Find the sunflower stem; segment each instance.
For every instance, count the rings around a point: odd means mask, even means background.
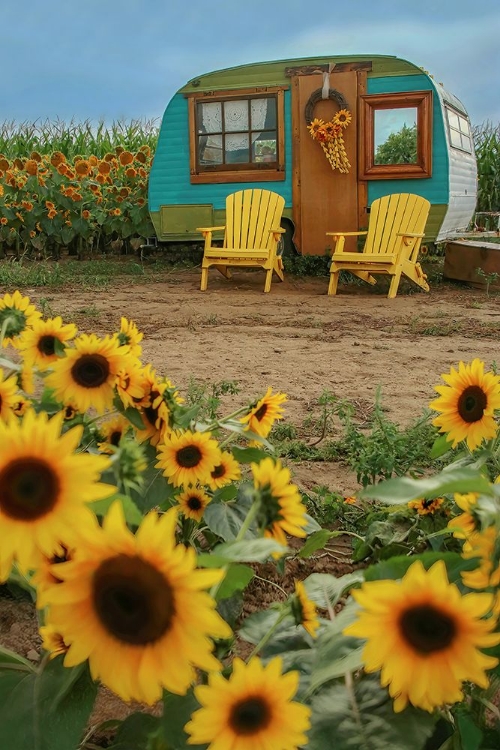
[[[245,406],[241,407],[229,415],[220,419],[216,419],[207,426],[202,432],[213,431],[214,429],[224,427],[224,422],[228,421],[244,413],[249,411],[249,407]]]
[[[269,641],[272,637],[276,631],[278,627],[286,617],[289,614],[288,609],[281,612],[276,621],[255,646],[248,658],[247,662],[254,656],[258,654]]]

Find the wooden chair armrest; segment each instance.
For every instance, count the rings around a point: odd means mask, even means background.
[[[286,232],[286,230],[282,228],[279,228],[275,229],[269,229],[269,233],[271,233],[282,234]]]
[[[211,232],[215,231],[224,230],[226,226],[218,226],[214,227],[206,227],[196,228],[196,231],[204,233],[205,232]]]
[[[424,233],[418,233],[404,232],[400,232],[395,236],[399,236],[413,238],[422,238],[425,236]]]
[[[350,236],[367,235],[368,231],[358,231],[356,232],[327,232],[326,235],[329,236]]]

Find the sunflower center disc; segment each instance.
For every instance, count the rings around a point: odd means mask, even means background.
[[[196,445],[189,445],[178,450],[176,455],[177,457],[177,463],[183,468],[192,468],[197,466],[200,462],[202,458],[202,453]]]
[[[457,629],[452,619],[446,614],[430,606],[423,605],[405,610],[400,619],[400,626],[403,637],[409,645],[422,654],[428,654],[445,649],[452,644]]]
[[[256,733],[264,728],[269,724],[271,717],[269,706],[261,697],[256,698],[248,698],[234,705],[230,715],[229,722],[234,732],[240,735],[250,735]]]
[[[51,356],[55,354],[55,337],[50,335],[45,335],[40,337],[37,347],[41,354],[47,356]]]
[[[48,464],[35,458],[21,458],[9,462],[0,473],[0,507],[3,513],[11,518],[22,521],[34,521],[50,512],[56,504],[59,494],[59,481],[57,476]]]
[[[268,409],[268,406],[265,402],[255,413],[254,415],[256,419],[260,422],[264,418],[266,414]]]
[[[80,356],[73,366],[71,371],[74,381],[80,386],[86,388],[96,388],[102,385],[107,381],[110,371],[108,360],[100,354],[95,353]]]
[[[458,411],[460,416],[465,422],[472,423],[482,419],[487,403],[487,397],[483,390],[478,386],[469,386],[462,393],[458,401]]]
[[[160,571],[141,558],[119,555],[103,562],[95,572],[93,582],[93,602],[99,619],[108,632],[118,640],[132,645],[141,646],[156,642],[170,629],[175,613],[174,601],[172,589]]]
[[[116,430],[111,433],[109,440],[110,444],[116,447],[119,445],[122,436],[122,432],[118,430]]]
[[[214,479],[222,478],[225,474],[225,468],[223,464],[216,466],[212,472],[211,473],[211,477]]]
[[[199,498],[195,496],[192,496],[187,499],[187,504],[190,509],[191,510],[196,511],[201,509],[202,508],[202,504]]]

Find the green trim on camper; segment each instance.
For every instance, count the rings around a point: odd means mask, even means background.
[[[180,89],[180,93],[194,93],[208,90],[235,89],[252,86],[265,86],[290,84],[290,78],[285,76],[285,68],[290,67],[336,64],[368,61],[372,62],[372,70],[367,76],[394,76],[422,74],[422,69],[411,63],[393,56],[363,55],[350,55],[336,56],[328,56],[282,60],[242,65],[203,74],[193,79]]]

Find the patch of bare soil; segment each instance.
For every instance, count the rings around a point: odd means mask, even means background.
[[[167,273],[150,285],[130,286],[120,279],[106,292],[87,291],[76,284],[72,290],[26,290],[34,302],[43,301],[46,315],[61,315],[67,322],[74,321],[82,332],[109,333],[118,330],[121,315],[133,320],[144,333],[143,360],[152,363],[160,374],[168,377],[185,392],[192,376],[204,382],[237,381],[241,393],[228,399],[229,410],[263,394],[268,386],[288,394],[286,421],[299,426],[311,412],[315,400],[326,390],[356,403],[361,410],[370,408],[380,385],[387,416],[404,426],[418,417],[434,395],[433,387],[453,364],[479,357],[489,364],[497,360],[500,328],[500,296],[486,297],[484,291],[443,284],[424,294],[403,285],[396,300],[386,299],[387,287],[343,286],[337,296],[327,297],[327,278],[304,279],[288,277],[283,284],[273,283],[271,294],[263,295],[263,274],[237,270],[229,281],[213,272],[206,293],[199,292],[200,271],[190,270]],[[314,571],[339,575],[352,569],[345,546],[332,554],[321,551],[312,561],[291,560],[284,579],[276,575],[273,565],[262,566],[258,576],[252,583],[245,602],[245,614],[280,598],[276,583],[289,593],[295,578],[304,578]],[[33,609],[28,603],[0,597],[0,643],[26,656],[40,648]],[[354,476],[339,462],[304,462],[291,464],[295,482],[306,491],[320,484],[347,496],[359,489]],[[103,690],[92,722],[111,717],[122,717],[131,709]]]

